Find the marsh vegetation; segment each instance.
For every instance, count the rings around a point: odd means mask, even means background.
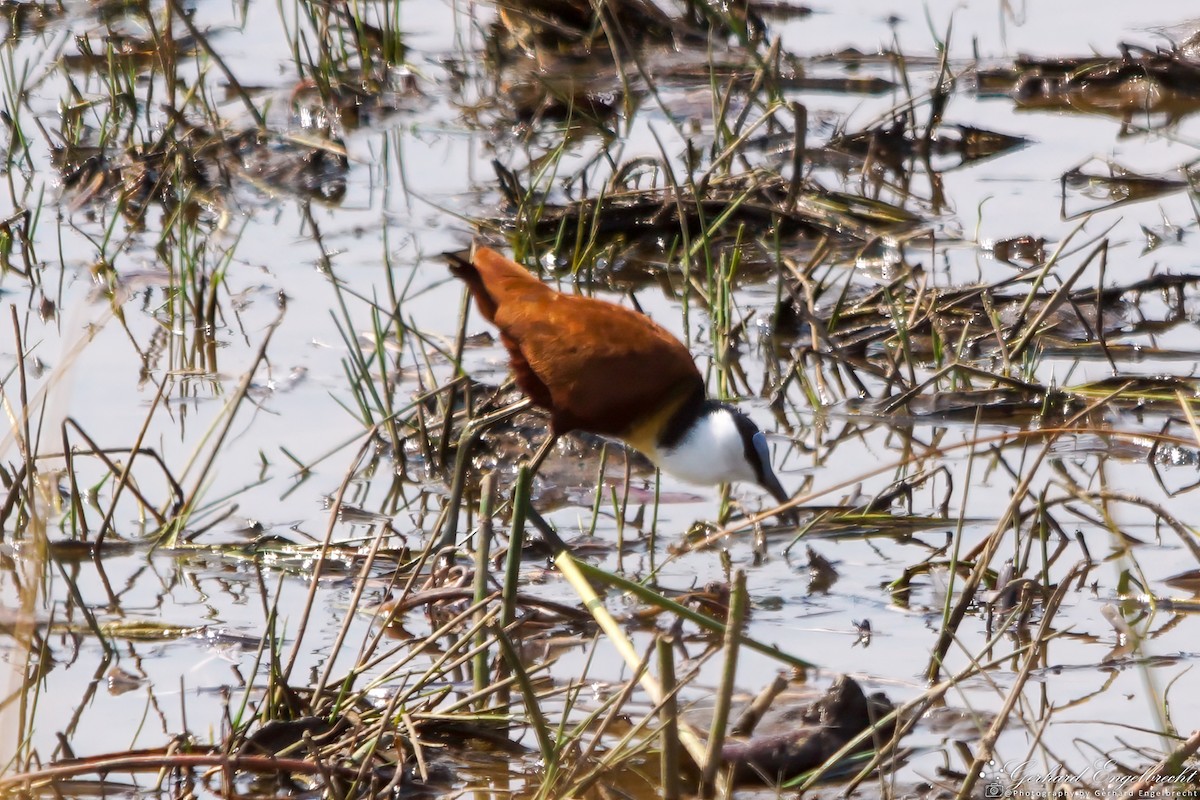
[[[1017,786],[1091,796],[1196,792],[1200,567],[1197,192],[1200,26],[1183,0],[1134,9],[1117,2],[931,2],[920,10],[869,2],[822,8],[777,2],[503,0],[499,5],[413,0],[235,2],[0,0],[0,354],[7,429],[0,452],[0,793],[24,796],[417,796],[556,797],[997,796]],[[475,422],[517,400],[502,344],[470,305],[440,256],[478,241],[507,252],[555,287],[639,308],[687,342],[713,396],[739,403],[771,437],[775,467],[800,517],[785,523],[759,489],[701,490],[657,474],[642,456],[596,436],[565,436],[535,476],[521,466],[547,432],[535,411],[478,431]],[[555,558],[525,519],[531,501],[572,546]]]

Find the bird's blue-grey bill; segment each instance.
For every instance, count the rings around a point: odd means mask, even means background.
[[[762,468],[762,484],[780,504],[786,503],[790,498],[775,475],[771,465],[769,450],[765,435],[760,431],[753,436],[753,444],[758,454]]]

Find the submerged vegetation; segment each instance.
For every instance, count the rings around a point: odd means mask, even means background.
[[[0,795],[216,795],[632,797],[828,795],[997,797],[1014,790],[1141,796],[1195,793],[1200,704],[1192,691],[1200,575],[1200,399],[1200,266],[1186,247],[1196,232],[1200,44],[1191,30],[1097,53],[1021,55],[965,26],[994,27],[993,3],[909,24],[775,2],[504,0],[497,5],[289,0],[274,5],[0,1],[0,277],[7,302],[1,395],[10,424],[0,455]],[[658,475],[641,455],[585,433],[563,437],[536,477],[523,465],[547,433],[544,414],[503,412],[517,400],[500,346],[437,255],[475,241],[504,249],[563,291],[600,295],[647,312],[689,343],[714,395],[741,402],[769,432],[797,521],[783,521],[755,491],[699,491]],[[556,556],[538,538],[534,505],[572,546]],[[831,25],[873,32],[867,48],[819,38]],[[1000,4],[1015,37],[1047,4],[1032,1],[1024,21]]]

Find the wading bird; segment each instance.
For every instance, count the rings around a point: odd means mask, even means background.
[[[641,313],[606,301],[561,293],[540,281],[520,265],[489,248],[477,248],[471,261],[449,254],[451,272],[465,282],[481,314],[499,329],[501,340],[509,354],[516,383],[534,405],[550,413],[550,433],[530,464],[533,473],[559,436],[576,429],[619,439],[648,457],[660,469],[687,482],[708,485],[741,481],[757,482],[782,504],[790,499],[772,470],[766,438],[749,417],[730,405],[707,398],[703,378],[686,347],[668,331]],[[565,546],[555,534],[548,543],[557,550]]]

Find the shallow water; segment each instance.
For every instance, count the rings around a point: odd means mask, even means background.
[[[502,125],[485,104],[493,87],[478,53],[491,8],[412,0],[398,7],[417,92],[341,131],[349,164],[341,201],[322,205],[243,174],[190,230],[153,206],[142,227],[130,225],[103,199],[79,204],[50,160],[73,82],[98,127],[109,95],[102,76],[61,66],[81,35],[101,41],[97,8],[71,4],[41,32],[9,36],[2,46],[5,81],[26,75],[27,101],[4,106],[29,138],[28,152],[8,159],[7,196],[32,212],[36,279],[5,271],[2,281],[26,342],[29,408],[43,475],[63,467],[61,425],[69,417],[101,447],[130,447],[140,432],[189,491],[199,479],[227,406],[277,315],[279,324],[203,484],[202,507],[188,527],[199,550],[152,546],[145,538],[155,527],[128,498],[117,506],[116,532],[133,546],[95,560],[45,561],[30,531],[5,530],[0,597],[18,629],[31,624],[53,659],[34,690],[3,710],[3,764],[22,740],[43,762],[64,757],[63,740],[77,756],[161,745],[186,727],[201,741],[219,740],[253,673],[270,606],[278,608],[284,652],[293,648],[314,559],[310,555],[251,558],[228,546],[268,532],[306,543],[326,536],[364,546],[382,530],[377,520],[330,520],[327,502],[355,466],[365,427],[346,376],[348,338],[372,336],[371,300],[391,312],[389,279],[404,296],[398,318],[442,348],[453,347],[462,295],[437,254],[469,244],[473,219],[493,216],[499,199],[491,160],[521,169],[557,135]],[[907,514],[937,517],[946,498],[949,515],[905,538],[859,531],[810,537],[784,554],[791,536],[773,535],[761,562],[745,533],[725,541],[731,563],[746,569],[754,602],[749,634],[818,664],[814,685],[847,671],[900,701],[918,695],[944,608],[947,574],[919,575],[904,606],[885,587],[959,530],[964,552],[989,534],[1041,445],[1036,439],[998,454],[967,444],[1017,427],[1000,421],[882,418],[861,412],[850,389],[830,383],[825,409],[811,410],[793,385],[782,427],[761,397],[741,404],[776,437],[776,466],[785,485],[824,505],[879,492],[901,476],[948,468],[913,492]],[[1198,125],[1191,116],[1165,127],[1157,115],[1135,115],[1128,123],[1098,114],[1015,110],[1011,98],[973,92],[966,62],[1005,64],[1016,55],[1116,54],[1118,43],[1165,44],[1160,28],[1185,37],[1193,4],[1167,1],[1152,7],[1043,0],[1011,12],[1002,2],[928,3],[921,10],[876,2],[844,3],[774,26],[785,50],[803,57],[896,45],[914,60],[906,78],[922,93],[936,75],[936,45],[953,23],[949,63],[963,73],[945,118],[1030,139],[1020,150],[939,174],[942,205],[929,202],[929,177],[918,174],[907,192],[880,190],[880,197],[925,213],[939,238],[908,244],[907,261],[925,265],[932,287],[998,280],[1015,272],[989,254],[989,242],[1024,235],[1044,238],[1051,253],[1081,222],[1060,217],[1060,175],[1087,162],[1099,172],[1108,159],[1138,173],[1176,178],[1197,155]],[[1002,760],[1024,760],[1034,741],[1077,770],[1104,754],[1171,750],[1161,731],[1163,703],[1181,731],[1200,713],[1200,699],[1184,691],[1200,634],[1195,614],[1146,610],[1117,590],[1126,569],[1160,597],[1175,594],[1161,579],[1198,565],[1152,511],[1113,502],[1102,510],[1057,515],[1067,537],[1082,537],[1096,563],[1085,591],[1070,593],[1018,713],[997,747]],[[298,76],[289,43],[298,6],[197,4],[192,18],[254,97],[273,131],[305,133],[287,101]],[[1097,212],[1076,242],[1108,232],[1106,273],[1091,265],[1078,286],[1127,284],[1157,273],[1194,273],[1195,194],[1186,190]],[[1196,482],[1196,463],[1151,471],[1145,447],[1126,453],[1102,436],[1062,440],[1036,479],[1055,498],[1075,486],[1134,494],[1196,526],[1190,493],[1168,494]],[[658,564],[660,585],[681,590],[729,577],[717,549],[666,557],[694,521],[718,515],[718,493],[662,478],[658,549],[590,559],[638,578]],[[416,462],[398,470],[386,455],[349,481],[345,502],[384,517],[412,547],[422,547],[446,486]],[[620,160],[683,150],[667,111],[704,136],[712,135],[712,93],[672,87],[620,125]],[[353,600],[358,561],[325,573],[292,678],[303,685],[322,670]],[[904,96],[795,91],[808,110],[810,146],[839,127],[854,131],[903,101]],[[641,308],[689,342],[705,372],[714,375],[709,318],[651,284],[634,287]],[[1120,375],[1190,375],[1195,371],[1194,307],[1183,322],[1136,343],[1179,351],[1119,361]],[[168,292],[190,268],[212,271],[226,259],[215,330],[198,330]],[[589,529],[598,453],[590,451],[583,469],[543,475],[543,494],[558,480],[575,503],[548,515],[562,530]],[[1109,361],[1062,352],[1029,360],[1022,374],[1045,385],[1078,385],[1113,375]],[[403,369],[398,407],[453,372],[447,360],[408,336],[390,370]],[[999,708],[1016,662],[967,681],[946,697],[948,707],[986,717]],[[112,633],[110,656],[86,624],[80,602],[102,626],[150,621],[190,629],[158,640]],[[935,777],[946,738],[929,723],[913,739],[936,750],[912,757],[899,776],[904,787]],[[1108,414],[1112,428],[1153,435],[1171,414],[1175,436],[1189,436],[1178,409]],[[467,349],[462,366],[477,381],[500,383],[508,369],[496,342]],[[1100,609],[1115,602],[1144,637],[1136,655],[1106,662],[1117,636]],[[947,668],[961,670],[990,637],[982,617],[962,625]],[[181,85],[220,90],[228,83],[210,58],[180,58]],[[53,481],[47,481],[42,512],[52,542],[76,537]],[[8,633],[0,642],[8,691],[18,691],[29,643]],[[772,286],[746,285],[736,299],[745,320],[766,319],[776,298]],[[145,141],[165,124],[161,76],[132,126]],[[805,543],[836,565],[840,579],[826,592],[810,591]],[[601,642],[586,669],[587,681],[623,681],[627,669]],[[771,358],[757,333],[738,356],[756,393]],[[754,693],[779,666],[747,652],[739,665],[738,685]],[[887,63],[813,66],[814,72],[898,78]],[[558,681],[582,677],[588,652],[570,649],[551,670]],[[813,175],[828,188],[860,192],[861,176],[821,167]],[[231,130],[253,124],[238,101],[217,96],[214,107]],[[167,496],[162,474],[141,460],[135,478],[149,497]],[[1143,254],[1146,234],[1168,219],[1183,238]],[[94,267],[105,259],[121,278],[116,302],[107,300]],[[558,601],[577,602],[570,588],[551,574],[535,590]],[[590,138],[563,155],[563,171],[574,170],[600,146]],[[104,473],[94,459],[76,457],[82,492]],[[363,642],[375,629],[369,615],[354,618],[345,641]],[[702,667],[693,695],[718,683],[719,658]],[[12,327],[5,318],[1,357],[17,371]],[[738,486],[734,494],[752,510],[766,505],[757,489]],[[601,514],[595,532],[606,543],[617,539],[612,514]],[[384,582],[367,587],[360,607],[373,607],[386,592]],[[873,632],[869,647],[856,646],[856,623],[868,619]],[[6,464],[21,463],[15,433],[3,440]],[[1051,569],[1055,580],[1083,554],[1074,549]],[[18,408],[17,381],[3,383],[8,409]],[[155,249],[164,229],[179,232],[166,254]],[[150,409],[163,380],[171,387],[163,409]],[[113,26],[147,36],[132,14]],[[622,293],[598,281],[596,294],[623,302]],[[653,478],[640,475],[633,486],[652,498]],[[351,666],[354,645],[343,651],[332,673]],[[1085,250],[1064,257],[1065,273],[1082,263]],[[424,634],[429,623],[412,613],[409,632]],[[844,264],[869,281],[871,263]],[[1072,196],[1072,209],[1103,204]],[[475,314],[467,333],[487,330]],[[617,452],[609,474],[624,472]]]

